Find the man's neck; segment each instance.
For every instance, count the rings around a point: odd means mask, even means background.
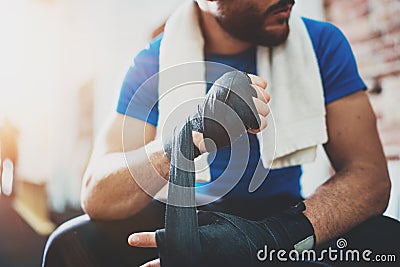
[[[250,43],[239,40],[233,37],[229,34],[221,27],[217,21],[214,16],[207,12],[203,11],[199,9],[199,15],[200,23],[202,31],[205,41],[205,52],[208,53],[226,54],[227,55],[232,54],[236,54],[246,50],[253,45]]]

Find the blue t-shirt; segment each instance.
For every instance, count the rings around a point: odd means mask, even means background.
[[[269,197],[280,195],[300,196],[301,189],[300,184],[301,166],[296,166],[268,171],[260,163],[259,143],[256,135],[248,134],[243,136],[231,146],[240,146],[246,143],[245,137],[250,143],[250,155],[243,173],[243,158],[234,157],[230,159],[230,147],[222,148],[209,157],[214,159],[210,164],[212,182],[218,178],[221,183],[213,183],[212,187],[199,187],[196,191],[212,194],[225,186],[230,177],[238,178],[237,175],[243,174],[238,184],[232,190],[228,196],[252,198]],[[327,104],[331,102],[360,90],[364,90],[366,87],[358,72],[355,59],[350,46],[347,40],[341,31],[330,23],[303,18],[308,31],[317,57],[324,90],[325,103]],[[159,71],[159,51],[162,34],[150,43],[149,47],[143,50],[135,57],[133,65],[129,69],[122,86],[117,108],[117,112],[142,120],[157,126],[158,118],[158,109],[157,102],[158,96],[157,79],[151,79],[144,88],[139,89],[148,79]],[[238,54],[232,55],[207,54],[205,60],[224,64],[249,73],[257,74],[256,48],[251,48]],[[253,193],[248,193],[248,188],[253,175],[267,177],[261,186]],[[206,71],[206,77],[207,81],[214,80],[207,75],[213,75]],[[208,85],[208,90],[212,85]]]

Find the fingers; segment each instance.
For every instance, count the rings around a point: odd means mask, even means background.
[[[194,131],[192,131],[193,141],[194,145],[203,153],[207,152],[207,150],[205,146],[204,138],[203,137],[203,133],[198,132]]]
[[[258,129],[249,129],[248,132],[255,134],[259,133],[267,127],[268,123],[266,116],[268,116],[270,112],[270,109],[268,104],[270,100],[270,94],[265,90],[267,86],[267,82],[260,77],[253,75],[249,75],[249,76],[252,80],[253,84],[252,85],[255,89],[257,93],[257,98],[253,97],[253,100],[258,114],[260,118],[260,128]]]
[[[266,89],[267,85],[267,82],[265,80],[258,76],[252,74],[248,74],[248,75],[250,78],[253,84],[258,86],[262,88],[262,89]]]
[[[258,76],[250,74],[248,74],[252,82],[252,85],[255,89],[257,93],[257,98],[258,98],[266,103],[268,103],[270,100],[270,96],[268,92],[266,90],[268,84],[267,83],[264,79]]]
[[[265,117],[270,113],[269,105],[257,98],[253,98],[254,103],[258,113],[259,114]]]
[[[139,233],[135,233],[129,236],[128,241],[129,245],[137,247],[152,248],[153,248],[157,247],[156,242],[155,236],[155,232],[143,232]],[[141,267],[160,267],[160,261],[159,259],[155,259],[142,265]]]
[[[260,123],[261,125],[259,130],[260,132],[265,129],[268,125],[268,121],[267,121],[266,117],[265,117],[261,115],[259,115],[260,119]]]
[[[153,260],[144,264],[144,265],[139,266],[142,267],[160,267],[160,259],[157,259]]]
[[[155,232],[142,232],[140,233],[135,233],[129,236],[128,241],[129,245],[137,247],[152,248],[156,248],[157,246],[155,236]]]
[[[268,122],[265,116],[263,116],[259,114],[260,120],[260,128],[258,129],[249,129],[248,132],[254,134],[256,134],[262,131],[268,126]]]
[[[263,89],[260,87],[256,85],[252,85],[255,90],[256,90],[257,94],[257,98],[261,100],[266,103],[269,103],[270,99],[271,98],[269,92],[268,94],[267,90]]]

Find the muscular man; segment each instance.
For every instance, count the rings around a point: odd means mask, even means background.
[[[154,232],[138,233],[129,237],[130,248],[126,243],[127,236],[132,232],[153,231],[163,227],[164,205],[152,199],[147,193],[155,194],[160,188],[159,175],[167,179],[169,172],[169,161],[161,147],[155,141],[159,108],[153,106],[158,96],[157,86],[149,87],[144,90],[137,90],[146,80],[159,71],[160,44],[164,38],[162,34],[152,41],[149,47],[138,54],[123,83],[117,109],[99,136],[83,181],[82,205],[90,219],[86,216],[75,219],[60,227],[50,238],[47,244],[44,259],[44,266],[77,266],[138,265],[157,258],[157,251],[146,247],[156,247]],[[323,248],[337,237],[345,236],[352,247],[386,249],[395,249],[393,235],[400,236],[397,223],[381,216],[386,208],[390,191],[390,184],[385,159],[376,128],[376,120],[364,90],[366,86],[360,78],[350,46],[341,32],[331,24],[302,18],[317,58],[325,105],[328,141],[324,146],[336,173],[310,197],[304,201],[306,208],[304,214],[312,225],[316,241],[316,248]],[[204,41],[205,60],[225,64],[242,71],[257,74],[256,46],[275,47],[285,43],[290,32],[288,21],[294,2],[273,0],[198,0],[195,4]],[[250,129],[246,136],[250,143],[250,158],[240,181],[233,190],[217,202],[200,208],[206,210],[217,210],[251,219],[262,219],[293,206],[302,200],[300,189],[301,166],[297,165],[263,172],[255,171],[260,160],[259,142],[254,134],[265,129],[265,124],[259,129]],[[235,170],[235,161],[228,164],[230,147],[217,150],[215,161],[210,166],[211,177],[214,181],[226,170]],[[257,76],[251,76],[253,85],[259,93],[254,101],[261,118],[269,113],[267,106],[270,97],[266,91],[267,81]],[[249,194],[247,187],[253,175],[268,175],[267,179],[257,191]],[[201,134],[195,133],[194,144],[200,146]],[[160,261],[154,260],[146,266],[158,266]],[[131,138],[122,138],[128,133]],[[127,162],[123,159],[125,150]]]

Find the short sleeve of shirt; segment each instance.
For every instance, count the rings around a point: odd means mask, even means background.
[[[156,75],[159,69],[159,50],[161,39],[161,35],[151,42],[148,47],[137,54],[125,77],[121,88],[116,111],[121,114],[127,115],[134,118],[147,122],[157,127],[158,117],[158,79]]]
[[[304,20],[314,47],[319,64],[321,76],[324,88],[325,102],[327,104],[345,96],[349,95],[357,91],[367,89],[365,84],[359,75],[355,58],[349,43],[343,33],[335,26],[326,22],[322,22],[304,18]]]

